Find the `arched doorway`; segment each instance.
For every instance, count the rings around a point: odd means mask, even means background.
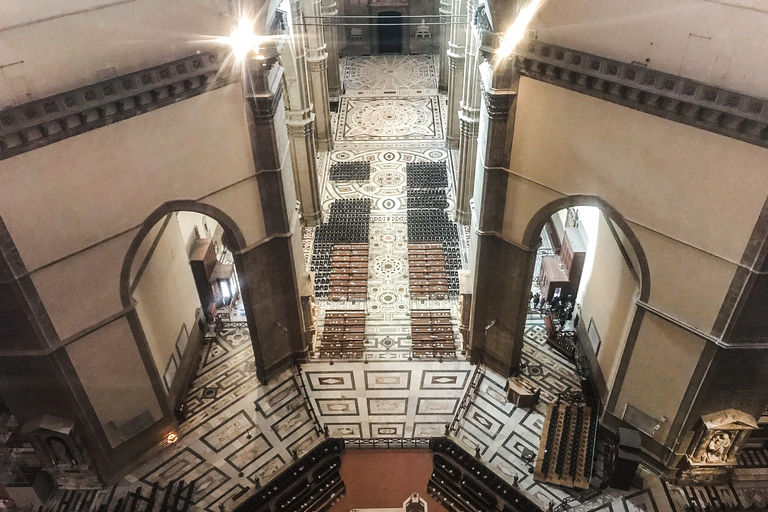
[[[578,372],[582,387],[594,383],[594,395],[605,403],[614,381],[624,361],[623,349],[638,315],[635,300],[647,301],[650,288],[650,271],[644,252],[637,238],[622,216],[608,204],[595,196],[571,196],[551,203],[540,209],[527,225],[523,243],[537,251],[529,289],[530,296],[524,328],[521,360],[539,379],[545,379],[546,369],[536,365],[534,352],[550,355],[549,360]]]
[[[123,261],[120,285],[121,300],[126,308],[133,308],[129,319],[135,337],[142,338],[148,349],[169,404],[183,414],[176,419],[182,420],[198,413],[200,408],[212,404],[211,400],[235,392],[234,388],[217,390],[208,385],[193,386],[201,368],[210,373],[218,366],[224,368],[233,357],[242,362],[241,369],[257,377],[259,352],[254,349],[256,338],[247,316],[251,314],[247,290],[241,290],[242,269],[238,253],[245,244],[244,237],[232,219],[216,208],[192,201],[174,201],[163,205],[149,216],[135,237]]]
[[[383,11],[378,14],[378,46],[380,54],[398,54],[402,53],[402,20],[401,13],[396,11]]]

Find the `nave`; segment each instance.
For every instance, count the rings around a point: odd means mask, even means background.
[[[534,482],[528,467],[538,448],[547,405],[556,401],[559,394],[581,389],[574,365],[548,347],[542,318],[532,311],[526,326],[522,377],[542,389],[541,401],[532,408],[521,408],[507,402],[503,378],[468,362],[462,353],[458,296],[420,299],[413,296],[409,275],[407,163],[444,162],[447,170],[446,209],[452,211],[455,202],[454,177],[457,153],[444,147],[445,99],[436,89],[436,57],[428,56],[347,57],[342,68],[346,92],[333,119],[335,145],[332,151],[318,154],[324,213],[327,221],[335,201],[370,199],[367,252],[368,264],[364,299],[344,300],[316,297],[317,334],[320,341],[331,315],[344,311],[364,313],[365,324],[362,349],[352,357],[327,357],[317,342],[311,361],[264,384],[256,381],[249,335],[245,322],[225,321],[215,340],[205,347],[200,366],[185,403],[187,416],[173,445],[158,446],[156,453],[125,477],[114,492],[109,488],[91,501],[93,510],[110,497],[140,486],[148,491],[156,481],[163,487],[176,480],[194,481],[193,508],[213,512],[227,511],[258,484],[262,486],[321,441],[326,425],[330,436],[351,439],[391,439],[442,436],[448,423],[459,422],[454,438],[472,453],[478,448],[483,461],[508,483],[518,477],[519,487],[545,506],[572,496],[560,487]],[[645,472],[643,488],[625,492],[607,489],[583,503],[570,502],[571,510],[681,511],[695,503],[702,508],[714,499],[735,505],[768,504],[766,490],[727,486],[697,489],[669,487]],[[416,357],[412,335],[413,314],[421,310],[449,311],[456,349],[453,357]],[[368,180],[331,180],[332,165],[351,161],[370,162]],[[317,228],[304,228],[305,263],[311,267]],[[463,271],[467,269],[468,228],[459,229],[458,244]],[[479,383],[466,410],[459,409],[462,400],[477,371]],[[595,471],[599,476],[606,451],[599,447]],[[67,507],[57,508],[56,497],[50,508],[67,512]]]

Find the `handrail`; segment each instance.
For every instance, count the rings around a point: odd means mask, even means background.
[[[422,437],[408,438],[397,438],[343,439],[345,448],[354,449],[367,449],[371,448],[376,449],[378,448],[383,449],[395,448],[406,449],[429,449],[430,445],[430,438],[420,438]]]
[[[456,433],[459,427],[459,423],[465,418],[472,401],[472,399],[477,391],[484,375],[485,371],[481,364],[478,363],[476,366],[469,384],[462,398],[460,405],[448,427],[446,434]]]
[[[323,427],[312,405],[312,401],[308,394],[302,375],[303,371],[300,364],[296,364],[291,368],[295,371],[294,378],[298,379],[298,384],[304,399],[305,405],[312,420],[315,425],[315,428],[318,434],[323,433]]]

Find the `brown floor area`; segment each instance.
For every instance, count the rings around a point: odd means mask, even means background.
[[[348,512],[353,509],[366,508],[391,508],[400,507],[409,495],[416,492],[427,502],[429,512],[448,512],[427,495],[427,483],[432,471],[432,456],[428,450],[397,449],[399,450],[346,450],[342,456],[341,476],[346,486],[347,495],[336,504],[329,512]]]

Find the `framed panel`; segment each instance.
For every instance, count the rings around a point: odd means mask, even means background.
[[[352,416],[359,415],[358,405],[356,399],[326,398],[319,398],[315,399],[319,412],[321,416]]]
[[[407,414],[407,408],[408,398],[368,398],[367,401],[369,415],[394,415],[401,416]]]

